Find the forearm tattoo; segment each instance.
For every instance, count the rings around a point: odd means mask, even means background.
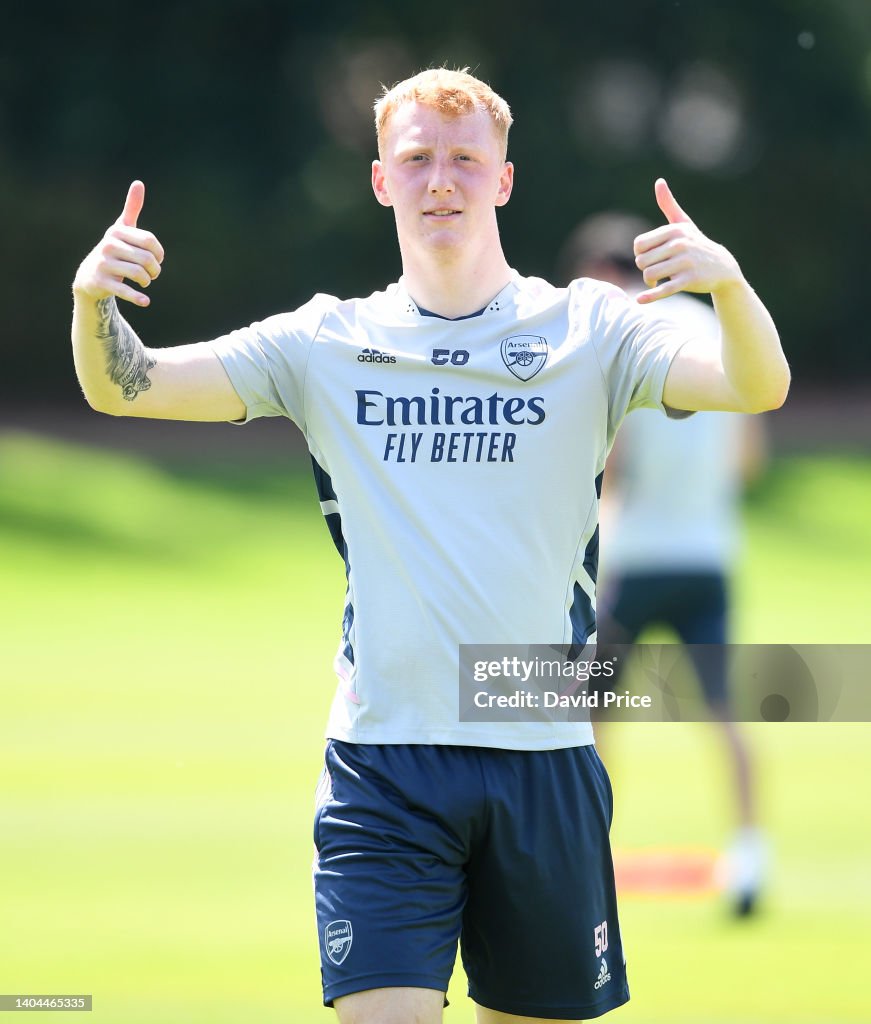
[[[114,297],[110,296],[98,301],[97,306],[98,318],[97,337],[102,341],[107,363],[107,373],[112,382],[121,388],[123,399],[133,401],[140,392],[147,390],[152,386],[146,373],[157,364],[135,333],[120,315]]]

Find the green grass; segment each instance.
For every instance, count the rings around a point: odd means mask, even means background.
[[[321,999],[310,882],[312,808],[343,595],[343,571],[321,520],[307,469],[277,462],[242,466],[150,462],[142,458],[10,434],[0,437],[0,562],[3,566],[0,707],[0,992],[93,992],[96,1020],[133,1024],[158,1021],[219,1024],[329,1021]],[[871,819],[865,785],[871,771],[871,731],[866,724],[752,726],[764,780],[763,802],[775,852],[775,875],[764,916],[739,925],[727,918],[718,900],[622,900],[622,923],[634,1000],[613,1019],[643,1022],[857,1022],[871,1019],[864,970],[871,933]],[[748,539],[738,578],[738,638],[749,641],[854,642],[866,641],[871,571],[871,466],[857,458],[815,458],[780,461],[748,504]],[[723,762],[716,737],[705,725],[651,725],[614,730],[615,845],[721,845],[730,827]],[[458,967],[445,1020],[468,1024],[473,1018]]]

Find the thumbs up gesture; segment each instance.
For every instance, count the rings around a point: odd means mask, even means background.
[[[138,227],[137,223],[144,204],[145,185],[137,180],[130,185],[122,212],[114,224],[109,227],[101,240],[79,267],[73,285],[74,293],[99,300],[112,295],[144,307],[150,304],[149,297],[125,282],[131,281],[146,289],[160,273],[165,250],[151,232]]]
[[[649,289],[636,296],[639,303],[648,304],[681,291],[700,293],[715,293],[720,289],[744,279],[739,266],[730,252],[704,235],[678,203],[665,180],[661,178],[655,182],[655,195],[657,203],[668,223],[636,237],[634,244],[636,262]]]

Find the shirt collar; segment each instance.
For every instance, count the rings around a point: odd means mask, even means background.
[[[476,317],[485,317],[502,312],[512,306],[519,283],[519,275],[512,268],[509,282],[481,310],[455,318],[446,318],[420,307],[411,296],[407,290],[404,277],[400,278],[396,285],[396,302],[399,312],[410,318],[419,320],[423,318],[448,323],[459,322]]]

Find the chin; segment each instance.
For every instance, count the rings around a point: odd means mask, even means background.
[[[422,240],[425,245],[433,249],[441,249],[448,250],[455,249],[459,250],[463,248],[466,240],[454,229],[445,228],[439,229],[438,228],[425,234]]]

